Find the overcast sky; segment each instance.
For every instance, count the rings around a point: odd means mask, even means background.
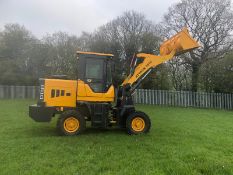
[[[167,12],[169,6],[181,0],[113,0],[0,0],[0,28],[3,28],[4,24],[9,23],[18,23],[24,25],[28,29],[34,34],[39,37],[48,33],[52,33],[58,31],[62,31],[66,32],[70,34],[80,35],[82,31],[92,32],[99,26],[120,15],[125,11],[130,10],[134,10],[142,13],[146,15],[147,19],[151,20],[156,23],[160,21],[164,13]]]

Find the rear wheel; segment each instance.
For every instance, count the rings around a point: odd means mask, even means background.
[[[143,112],[137,111],[129,115],[126,121],[126,127],[128,134],[132,135],[133,134],[140,134],[149,132],[151,125],[151,123],[150,118]]]
[[[60,134],[62,135],[71,136],[76,135],[81,133],[85,130],[86,126],[86,124],[84,116],[79,113],[79,112],[72,110],[68,111],[66,111],[61,114],[57,122],[57,128]]]

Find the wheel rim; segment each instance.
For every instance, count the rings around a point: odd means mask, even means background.
[[[70,133],[75,132],[79,129],[80,125],[79,120],[74,117],[71,117],[67,118],[64,122],[64,127],[65,131]]]
[[[133,130],[138,132],[143,131],[145,127],[145,123],[144,119],[140,117],[137,117],[133,119],[131,125]]]

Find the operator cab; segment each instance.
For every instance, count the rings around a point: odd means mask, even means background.
[[[113,55],[111,54],[107,54],[91,52],[82,52],[78,51],[77,53],[78,63],[78,79],[84,81],[85,85],[87,83],[94,93],[106,93],[111,86],[112,84],[111,66],[111,62]]]

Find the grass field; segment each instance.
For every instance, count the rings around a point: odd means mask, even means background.
[[[80,175],[85,174],[89,175],[94,174],[136,174],[140,175],[145,174],[183,174],[187,175],[196,174],[214,174],[221,175],[233,174],[233,111],[225,111],[184,108],[177,108],[150,106],[137,106],[137,108],[144,111],[151,117],[152,123],[151,131],[148,135],[130,136],[126,135],[124,131],[116,129],[112,130],[100,130],[88,128],[86,132],[80,136],[70,137],[62,137],[57,135],[55,127],[56,125],[56,119],[49,123],[36,123],[28,117],[28,105],[33,103],[33,101],[27,100],[1,100],[0,105],[0,174],[7,174],[11,175],[22,174],[22,175],[41,174],[45,175],[52,174]]]

